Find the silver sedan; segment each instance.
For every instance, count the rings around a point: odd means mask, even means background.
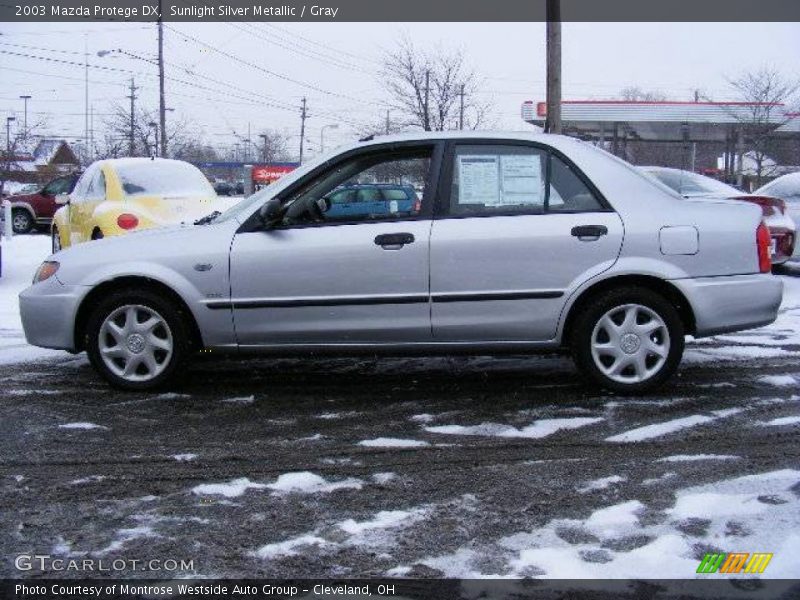
[[[679,366],[687,333],[699,337],[762,326],[775,320],[782,295],[782,282],[770,274],[769,234],[757,205],[723,200],[686,200],[623,161],[591,145],[567,137],[526,134],[454,132],[370,138],[309,163],[222,214],[213,214],[195,223],[97,241],[55,253],[37,271],[33,285],[19,296],[27,341],[40,346],[87,353],[96,370],[113,385],[127,390],[157,387],[179,373],[188,358],[197,352],[301,354],[496,353],[570,349],[581,372],[595,384],[626,393],[644,392],[664,382]]]

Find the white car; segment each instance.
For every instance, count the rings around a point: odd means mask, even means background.
[[[759,207],[748,203],[714,199],[687,200],[607,152],[573,138],[522,133],[436,132],[364,140],[308,163],[222,214],[213,214],[190,225],[162,228],[81,244],[50,256],[36,273],[33,285],[19,296],[26,339],[34,345],[87,352],[93,365],[111,384],[126,389],[147,389],[167,381],[193,352],[298,354],[499,353],[570,349],[581,372],[598,385],[625,393],[644,392],[662,383],[679,367],[686,333],[698,337],[762,326],[775,320],[782,297],[782,280],[771,275],[770,238]],[[332,211],[333,196],[345,186],[398,183],[424,188],[421,201],[410,209],[358,201],[347,211]]]
[[[800,228],[800,172],[796,172],[779,177],[755,191],[754,194],[776,197],[784,201],[786,208],[786,213],[793,221],[796,228]],[[796,243],[793,256],[800,256],[800,244]]]

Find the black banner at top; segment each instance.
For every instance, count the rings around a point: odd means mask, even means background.
[[[254,21],[363,22],[528,22],[545,21],[547,0],[320,0],[316,3],[288,0],[272,2],[264,0],[0,0],[0,22],[92,22],[113,21],[152,22],[159,19],[176,22]],[[800,22],[800,1],[790,0],[560,0],[560,21],[568,22]]]

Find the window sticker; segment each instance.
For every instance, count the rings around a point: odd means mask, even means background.
[[[458,156],[458,176],[459,180],[458,203],[462,205],[475,204],[496,207],[530,205],[543,205],[543,191],[542,162],[540,154],[524,154],[520,155],[468,155]]]
[[[512,205],[532,204],[543,205],[543,193],[541,156],[537,154],[524,154],[520,155],[501,155],[502,191],[503,204]]]
[[[485,155],[467,155],[458,157],[459,191],[459,204],[481,204],[487,206],[497,206],[502,204],[500,194],[499,161],[499,156]]]

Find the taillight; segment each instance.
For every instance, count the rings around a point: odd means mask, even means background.
[[[770,251],[771,239],[769,230],[765,223],[762,221],[757,229],[756,235],[759,269],[761,273],[769,273],[771,270],[771,260]]]
[[[118,216],[117,221],[118,226],[122,229],[127,230],[133,229],[138,226],[139,222],[137,217],[135,215],[124,213]]]

